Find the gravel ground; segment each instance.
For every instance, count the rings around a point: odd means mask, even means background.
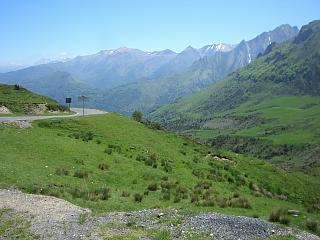
[[[108,213],[101,216],[92,217],[90,210],[78,207],[66,201],[53,197],[29,194],[26,194],[16,190],[0,190],[0,209],[10,209],[10,211],[24,216],[31,224],[31,231],[42,239],[108,239],[113,236],[124,236],[132,235],[137,236],[141,239],[154,239],[148,233],[152,230],[160,231],[164,230],[169,231],[174,239],[185,239],[191,236],[196,237],[193,239],[219,239],[230,240],[236,239],[240,240],[251,239],[266,239],[273,235],[294,235],[301,240],[320,240],[320,238],[314,235],[290,228],[286,228],[258,219],[240,216],[229,216],[215,213],[211,213],[192,215],[184,215],[174,210],[170,210],[162,211],[158,209],[151,209],[132,212],[122,212]],[[1,235],[0,239],[12,239],[12,238]],[[0,227],[4,220],[0,218]]]

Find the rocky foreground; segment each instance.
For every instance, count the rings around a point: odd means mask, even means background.
[[[194,215],[189,215],[180,213],[174,210],[165,210],[153,209],[131,212],[124,212],[108,213],[101,216],[93,216],[90,210],[78,207],[66,201],[53,197],[29,194],[26,194],[16,190],[0,190],[0,239],[115,239],[128,239],[129,235],[133,239],[233,239],[271,239],[276,236],[292,236],[297,239],[306,240],[320,240],[317,236],[291,228],[287,228],[258,219],[240,216],[230,216],[214,213],[210,213]]]

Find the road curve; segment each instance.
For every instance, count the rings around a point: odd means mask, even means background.
[[[5,117],[0,117],[0,122],[22,121],[29,121],[45,119],[56,118],[65,118],[70,117],[81,116],[83,113],[83,109],[81,108],[71,108],[71,111],[75,112],[75,114],[67,115],[59,115],[41,116],[19,116],[11,117],[3,116]],[[95,115],[104,114],[108,112],[96,109],[89,109],[85,108],[84,111],[84,115]]]

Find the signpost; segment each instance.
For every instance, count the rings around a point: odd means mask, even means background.
[[[72,101],[72,99],[70,98],[66,98],[66,104],[68,104],[69,112],[70,110],[70,105]]]
[[[84,117],[84,102],[89,100],[89,97],[82,95],[83,96],[79,96],[78,99],[80,101],[82,101],[83,115]]]

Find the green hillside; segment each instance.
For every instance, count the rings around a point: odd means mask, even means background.
[[[0,107],[4,106],[11,111],[10,112],[17,115],[21,114],[25,114],[44,113],[50,111],[66,111],[67,109],[63,106],[59,104],[55,101],[47,97],[42,96],[29,91],[22,87],[18,85],[10,85],[0,84]]]
[[[292,225],[303,227],[307,219],[319,219],[320,183],[317,178],[299,173],[288,173],[266,162],[236,154],[212,149],[171,133],[151,129],[142,124],[122,116],[110,113],[100,116],[38,121],[34,122],[32,128],[19,129],[13,126],[0,125],[0,138],[1,146],[0,157],[1,164],[0,173],[0,188],[15,187],[27,192],[57,196],[84,207],[89,207],[96,212],[128,210],[150,208],[172,208],[184,211],[215,211],[230,214],[253,216],[268,219],[271,212],[281,209],[298,209],[302,214],[298,218],[287,216]]]
[[[279,45],[271,44],[267,49],[265,53],[246,67],[230,75],[225,79],[194,95],[183,99],[174,104],[163,107],[150,114],[151,120],[160,122],[167,127],[191,136],[210,145],[229,149],[239,153],[246,153],[273,162],[284,168],[294,170],[304,170],[319,176],[320,170],[319,158],[320,154],[320,57],[320,21],[315,21],[303,27],[295,39]]]

